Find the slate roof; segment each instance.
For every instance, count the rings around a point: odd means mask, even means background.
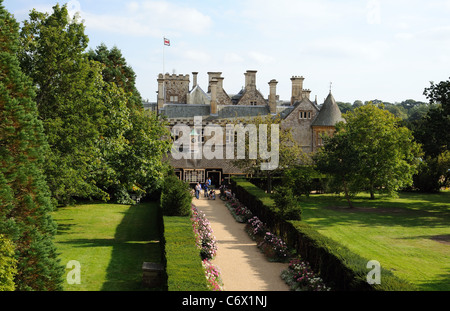
[[[321,108],[315,120],[313,121],[312,126],[335,126],[337,122],[344,121],[342,117],[341,111],[336,103],[334,98],[330,92],[324,103]]]
[[[188,104],[166,104],[161,111],[168,119],[190,119],[200,115],[205,120],[228,119],[252,117],[268,115],[270,111],[267,106],[258,106],[236,105],[218,105],[218,116],[210,116],[210,105]]]

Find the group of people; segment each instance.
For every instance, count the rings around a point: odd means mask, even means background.
[[[211,180],[209,177],[206,182],[203,185],[203,186],[199,183],[196,184],[194,189],[195,191],[195,195],[196,199],[199,199],[200,198],[200,194],[202,189],[204,190],[204,197],[206,197],[209,199],[214,199],[214,201],[216,197],[215,192],[213,189],[209,189],[209,188],[211,185]]]

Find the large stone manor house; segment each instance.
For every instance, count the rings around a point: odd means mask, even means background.
[[[303,88],[304,76],[292,76],[292,92],[290,100],[284,101],[279,98],[276,91],[278,81],[274,80],[269,81],[270,93],[267,99],[257,90],[256,77],[257,71],[249,70],[244,73],[245,79],[245,85],[237,94],[228,94],[223,87],[224,78],[221,72],[208,72],[208,85],[203,89],[197,82],[198,72],[192,72],[192,86],[189,75],[159,74],[158,79],[158,92],[157,103],[144,103],[145,109],[150,109],[166,117],[171,128],[178,124],[183,124],[193,127],[195,117],[201,117],[203,125],[212,124],[217,124],[224,127],[227,123],[232,123],[236,119],[279,114],[282,119],[280,127],[291,129],[293,137],[306,153],[313,152],[322,145],[322,135],[325,133],[329,135],[334,133],[336,123],[343,120],[339,108],[330,92],[324,103],[318,104],[317,98],[312,102],[310,98],[311,90]],[[219,186],[222,179],[227,179],[233,175],[243,174],[240,170],[232,165],[231,161],[224,159],[186,159],[176,160],[169,154],[169,159],[177,174],[180,178],[190,183],[205,182],[207,178],[211,178],[213,185]],[[203,142],[209,140],[200,133],[192,132],[192,140],[199,139]],[[234,133],[227,133],[223,143],[228,141]]]

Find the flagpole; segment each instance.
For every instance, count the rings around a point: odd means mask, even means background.
[[[166,87],[165,82],[165,35],[163,38],[163,73],[162,71],[163,77],[163,83],[164,105],[166,102],[166,94],[165,85]]]
[[[163,75],[165,75],[165,41],[164,43],[165,39],[165,35],[163,38]]]

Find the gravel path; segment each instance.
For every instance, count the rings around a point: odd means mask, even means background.
[[[221,271],[221,275],[224,285],[224,290],[229,291],[289,291],[289,287],[280,277],[281,271],[287,268],[289,264],[283,263],[269,262],[256,246],[256,242],[252,240],[244,230],[245,224],[237,223],[226,207],[223,201],[218,198],[215,200],[209,200],[201,196],[200,199],[193,198],[193,204],[206,215],[217,241],[218,249],[217,254],[212,263],[218,267]]]

